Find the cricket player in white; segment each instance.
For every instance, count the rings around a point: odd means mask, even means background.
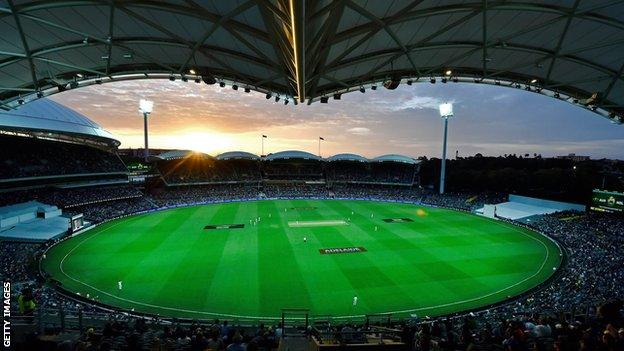
[[[355,307],[357,304],[358,298],[359,297],[355,296],[353,298],[353,306]]]
[[[307,241],[307,237],[304,237],[303,240],[305,244]]]
[[[122,281],[118,281],[118,290],[122,290],[123,286],[122,285]]]

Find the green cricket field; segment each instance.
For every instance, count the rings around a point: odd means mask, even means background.
[[[487,306],[523,293],[548,279],[561,264],[562,256],[557,244],[541,234],[510,224],[458,211],[398,203],[352,200],[263,200],[184,207],[127,217],[111,221],[53,246],[42,261],[42,268],[66,290],[115,308],[163,316],[205,319],[274,319],[280,317],[282,309],[295,308],[309,309],[310,316],[331,316],[338,319],[388,313],[395,317],[443,315]]]

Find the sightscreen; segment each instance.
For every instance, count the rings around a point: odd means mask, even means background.
[[[616,213],[624,213],[624,193],[609,191],[599,190],[595,189],[593,193],[591,205],[591,210],[603,212]]]

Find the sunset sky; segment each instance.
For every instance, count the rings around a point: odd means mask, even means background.
[[[412,156],[438,156],[441,152],[442,123],[437,110],[439,103],[446,101],[454,102],[455,117],[450,121],[449,138],[449,155],[454,156],[456,150],[463,156],[479,153],[490,155],[537,153],[547,156],[575,153],[600,158],[624,158],[624,127],[564,102],[521,90],[493,86],[459,83],[402,85],[392,92],[382,87],[364,94],[355,92],[343,95],[340,101],[330,99],[329,104],[295,105],[265,99],[264,94],[235,91],[229,86],[223,88],[188,82],[161,80],[139,80],[96,85],[54,95],[53,99],[86,115],[115,135],[122,143],[122,147],[143,147],[143,124],[138,109],[139,98],[154,100],[154,110],[150,118],[150,146],[156,148],[192,149],[215,155],[225,151],[240,150],[260,154],[261,135],[266,133],[265,153],[294,149],[317,153],[319,135],[324,137],[322,156],[347,152],[372,157],[387,153],[396,153]]]

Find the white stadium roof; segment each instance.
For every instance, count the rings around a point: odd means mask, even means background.
[[[203,153],[190,150],[169,150],[171,151],[167,151],[160,153],[161,154],[154,156],[156,157],[165,160],[169,160],[180,159],[188,157],[192,155],[201,156],[205,158],[214,158],[213,156]]]
[[[370,160],[373,162],[398,162],[412,164],[417,164],[421,162],[419,161],[407,156],[394,154],[387,154],[385,155],[381,155]]]
[[[121,143],[114,138],[112,134],[105,130],[85,116],[65,106],[48,99],[44,98],[22,106],[14,110],[0,112],[0,130],[26,133],[49,137],[64,135],[93,140],[99,142],[112,146],[117,146]]]
[[[369,88],[384,81],[404,82],[457,81],[497,85],[528,90],[571,102],[619,122],[624,111],[624,2],[609,0],[522,0],[518,1],[406,0],[371,1],[359,0],[288,1],[284,0],[129,1],[71,0],[60,1],[0,0],[0,108],[9,109],[35,98],[86,85],[124,79],[169,78],[224,82],[301,102],[311,102],[335,94]]]
[[[235,151],[225,152],[213,157],[213,156],[204,153],[187,150],[172,150],[161,153],[155,157],[165,160],[169,160],[185,158],[191,155],[199,155],[208,158],[220,160],[245,159],[259,161],[264,160],[268,161],[298,159],[333,162],[334,161],[374,162],[398,162],[403,163],[416,164],[421,162],[413,158],[407,156],[395,154],[389,154],[380,156],[370,159],[364,157],[360,155],[349,153],[337,154],[324,159],[309,152],[296,150],[289,150],[272,153],[263,158],[252,153],[241,151]]]
[[[248,152],[240,151],[230,151],[232,152],[228,152],[222,153],[216,156],[216,159],[221,160],[239,159],[254,160],[258,160],[261,158],[260,157],[254,154]]]
[[[323,160],[319,156],[312,154],[308,152],[295,150],[286,150],[288,151],[283,151],[270,154],[265,157],[265,160],[269,161],[280,160],[296,159],[315,160]]]
[[[366,158],[360,155],[348,153],[344,153],[340,154],[337,154],[327,158],[326,157],[326,161],[346,161],[365,162],[369,162],[369,159]]]

